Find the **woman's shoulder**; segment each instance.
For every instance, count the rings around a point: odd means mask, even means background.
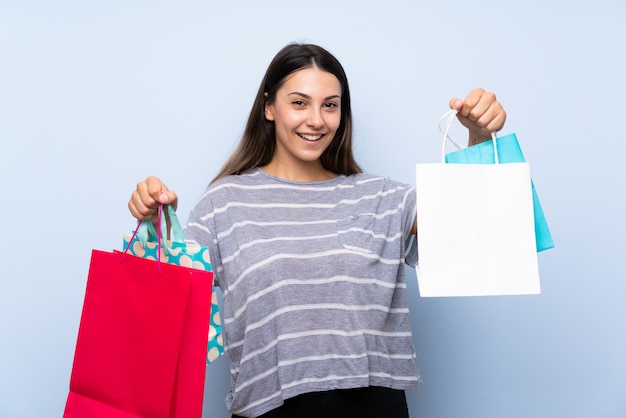
[[[245,173],[229,175],[220,178],[212,182],[207,188],[206,193],[210,194],[215,193],[221,190],[227,190],[231,188],[238,188],[258,184],[263,181],[260,175],[260,171],[257,169],[253,169]]]
[[[369,184],[373,186],[381,187],[386,188],[392,187],[396,188],[397,187],[409,189],[413,187],[408,184],[389,178],[391,177],[366,172],[362,172],[346,176],[346,180],[355,184],[356,185],[365,185]]]

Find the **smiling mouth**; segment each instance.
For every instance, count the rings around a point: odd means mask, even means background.
[[[324,135],[324,134],[311,135],[303,134],[298,133],[298,136],[308,141],[317,141],[321,139]]]

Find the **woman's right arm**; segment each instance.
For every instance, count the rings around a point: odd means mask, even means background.
[[[157,215],[157,209],[160,204],[171,204],[176,210],[178,201],[176,193],[168,189],[166,185],[157,177],[150,176],[145,180],[138,183],[136,189],[132,194],[128,204],[129,210],[134,217],[139,220],[146,220],[150,219],[154,222],[158,222]]]

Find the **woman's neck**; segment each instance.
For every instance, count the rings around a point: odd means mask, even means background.
[[[292,165],[280,164],[272,160],[270,163],[264,166],[260,167],[263,171],[272,176],[286,180],[300,182],[313,182],[330,180],[337,177],[338,175],[324,168],[319,161],[309,164],[302,164]]]

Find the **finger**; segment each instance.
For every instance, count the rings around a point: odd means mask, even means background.
[[[128,203],[128,207],[132,215],[137,219],[141,221],[146,220],[151,218],[153,214],[153,211],[145,207],[135,195],[135,191]]]
[[[131,198],[128,205],[130,210],[134,217],[140,220],[145,220],[151,218],[155,211],[158,205],[154,199],[149,194],[147,190],[147,186],[145,182],[139,182],[136,189],[131,195]]]
[[[487,92],[482,89],[477,89],[472,91],[465,100],[463,108],[461,112],[463,116],[467,117],[470,120],[475,122],[482,118],[488,111],[492,105],[492,104],[497,102],[496,99],[495,94]]]
[[[160,179],[156,177],[150,176],[145,181],[145,189],[143,189],[147,194],[146,198],[150,198],[145,201],[153,200],[156,205],[157,202],[162,203],[168,203],[166,202],[160,202],[163,193],[168,190],[164,183]]]
[[[458,115],[464,118],[469,118],[471,111],[476,104],[479,100],[481,95],[481,89],[475,89],[466,96],[462,101],[461,107],[456,109],[459,110]]]
[[[163,204],[163,205],[167,204],[171,204],[176,210],[177,204],[177,196],[173,191],[167,190],[163,190],[165,191],[162,191],[159,197],[159,203]]]
[[[146,179],[146,183],[147,191],[149,195],[154,201],[164,205],[167,204],[172,204],[174,207],[177,203],[177,195],[173,191],[169,190],[167,186],[158,178],[151,176]]]
[[[498,106],[494,106],[497,108],[490,113],[494,116],[491,116],[489,122],[485,121],[483,126],[486,131],[491,132],[495,132],[500,131],[503,127],[505,123],[506,119],[506,113],[498,102]]]
[[[488,132],[492,132],[499,131],[503,126],[506,119],[506,113],[500,103],[496,101],[490,103],[487,109],[478,116],[475,122],[476,125]]]
[[[458,111],[459,110],[463,107],[463,102],[461,99],[457,98],[452,98],[449,103],[449,106],[450,108]]]
[[[131,199],[129,203],[129,208],[131,212],[137,219],[144,220],[151,218],[156,212],[159,203],[158,200],[161,194],[161,181],[154,177],[148,177],[146,180],[138,183],[135,190],[131,195]]]
[[[149,177],[144,181],[137,184],[136,191],[141,204],[148,208],[152,209],[157,207],[161,189],[160,187],[160,183],[157,178]]]

